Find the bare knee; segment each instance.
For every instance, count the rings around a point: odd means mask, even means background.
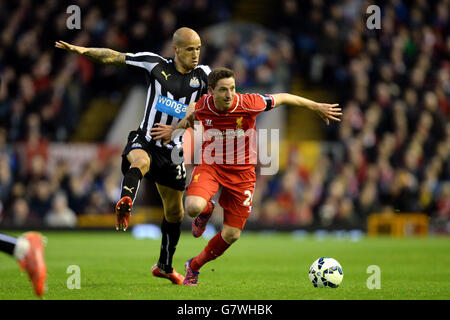
[[[134,167],[139,168],[142,174],[143,175],[144,175],[149,171],[150,167],[150,158],[147,153],[147,152],[141,149],[133,149],[129,153],[128,152],[127,159],[131,165],[130,167]]]
[[[132,161],[134,162],[131,163],[131,167],[135,167],[139,168],[142,174],[143,175],[144,175],[149,171],[150,165],[150,159],[147,157],[148,158],[142,157],[139,158]]]
[[[178,207],[165,208],[164,206],[164,214],[167,222],[172,223],[178,223],[182,221],[183,220],[184,212],[183,207],[181,206],[176,206]]]
[[[231,244],[238,240],[240,238],[241,230],[237,228],[224,225],[221,234],[223,239],[229,244]]]
[[[206,200],[200,197],[196,196],[188,196],[185,201],[185,208],[186,212],[189,216],[193,218],[197,216],[202,212],[205,207],[207,203]]]

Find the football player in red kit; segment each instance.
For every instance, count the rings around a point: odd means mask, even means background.
[[[193,217],[192,230],[194,237],[200,237],[203,233],[215,207],[211,199],[222,186],[219,202],[224,212],[224,218],[222,230],[213,237],[201,253],[195,257],[188,260],[185,265],[186,273],[184,284],[191,286],[197,285],[200,268],[206,263],[220,256],[238,239],[251,212],[252,199],[256,178],[255,172],[256,156],[256,116],[262,112],[267,111],[282,105],[305,107],[317,112],[328,125],[330,120],[340,121],[341,111],[337,104],[329,104],[319,103],[294,95],[286,93],[274,94],[240,94],[235,92],[235,79],[233,71],[225,68],[219,68],[212,71],[208,77],[208,95],[204,95],[195,105],[191,105],[185,118],[175,127],[161,125],[151,130],[155,139],[170,139],[173,129],[193,127],[195,120],[200,121],[204,131],[201,152],[201,163],[194,168],[191,181],[188,187],[185,202],[185,210],[189,216]]]

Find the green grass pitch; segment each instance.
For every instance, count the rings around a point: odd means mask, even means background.
[[[376,238],[363,238],[359,241],[344,240],[329,236],[320,241],[312,236],[297,239],[288,233],[263,234],[244,231],[241,237],[223,256],[205,265],[201,270],[198,287],[174,286],[168,280],[151,277],[150,269],[159,256],[160,240],[134,239],[131,232],[101,232],[79,231],[67,232],[43,231],[48,240],[45,254],[48,270],[47,291],[44,299],[79,300],[119,299],[148,300],[306,300],[412,300],[416,299],[435,300],[450,300],[450,242],[448,238],[438,237],[394,239],[388,237]],[[0,300],[11,299],[37,299],[33,293],[26,274],[20,271],[16,261],[1,252],[0,257]],[[322,256],[334,257],[342,264],[345,278],[339,288],[314,288],[308,278],[308,270],[313,261]],[[194,239],[188,232],[182,233],[174,259],[174,267],[184,275],[184,262],[201,251],[208,241],[204,239]],[[367,289],[366,281],[372,274],[367,273],[367,268],[372,265],[380,266],[381,273],[381,289]],[[66,271],[72,264],[80,267],[81,289],[68,289],[67,282],[71,274]],[[7,234],[16,235],[21,234],[16,231]]]

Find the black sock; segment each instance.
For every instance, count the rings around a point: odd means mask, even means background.
[[[120,198],[123,198],[124,196],[128,196],[134,201],[137,191],[139,187],[140,181],[143,177],[141,172],[139,168],[133,167],[128,170],[125,175],[123,179],[122,185],[121,196]]]
[[[0,251],[2,251],[11,255],[13,255],[15,246],[17,241],[17,239],[15,238],[4,234],[0,234]]]
[[[170,223],[166,221],[165,216],[161,225],[162,237],[162,241],[159,262],[158,260],[158,265],[159,269],[163,270],[167,273],[171,273],[173,270],[172,266],[172,262],[173,256],[175,252],[177,243],[178,243],[180,236],[180,232],[181,222],[175,223]]]

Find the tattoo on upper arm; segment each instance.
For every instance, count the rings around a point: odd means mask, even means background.
[[[93,60],[97,62],[108,64],[121,65],[125,64],[125,54],[120,52],[105,48],[89,48],[85,53],[85,55],[89,57]]]

